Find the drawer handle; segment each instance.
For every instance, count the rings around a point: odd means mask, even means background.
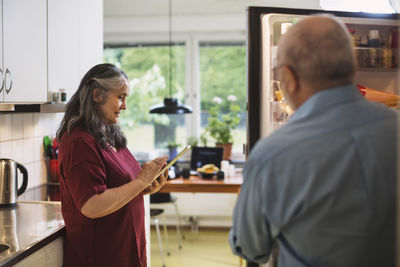
[[[3,71],[4,70],[0,69],[0,73],[1,81],[0,94],[2,92],[4,88],[3,89],[4,85],[4,79],[5,79],[3,75]]]
[[[7,74],[9,75],[10,81],[10,85],[8,89],[6,87],[6,92],[7,94],[11,91],[13,82],[11,73],[9,69],[7,67],[5,75],[5,80],[7,80],[6,77],[7,79]]]

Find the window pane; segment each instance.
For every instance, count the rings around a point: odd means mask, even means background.
[[[139,152],[145,152],[147,153],[155,148],[166,148],[167,144],[172,142],[184,145],[186,144],[185,115],[168,115],[150,114],[149,112],[151,105],[162,103],[165,97],[174,97],[184,104],[185,88],[185,46],[182,44],[171,46],[172,61],[170,73],[169,49],[169,45],[159,45],[106,47],[104,50],[104,61],[114,64],[126,72],[130,80],[131,86],[130,94],[127,100],[127,109],[121,113],[120,122],[121,127],[128,138],[129,147],[133,149],[134,155],[140,159],[146,159],[145,155]]]
[[[239,113],[240,117],[239,123],[233,133],[233,153],[236,153],[240,158],[234,157],[234,160],[244,160],[243,150],[243,146],[246,142],[246,62],[246,52],[244,43],[231,44],[207,43],[200,43],[200,64],[201,86],[201,131],[203,134],[204,128],[208,125],[209,109],[217,104],[213,100],[222,100],[221,107],[220,118],[222,121],[222,116],[229,113],[227,105],[228,101],[228,96],[233,95],[236,99],[235,103],[240,107]],[[215,139],[208,137],[208,145],[214,145]],[[233,100],[232,96],[230,99]]]

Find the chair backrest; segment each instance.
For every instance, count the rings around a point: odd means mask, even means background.
[[[190,167],[192,171],[205,165],[206,164],[214,164],[219,168],[220,168],[220,164],[222,160],[223,152],[223,148],[219,147],[196,147],[196,146],[192,148]]]

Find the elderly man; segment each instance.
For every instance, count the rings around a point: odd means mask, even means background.
[[[382,105],[366,101],[353,84],[355,72],[355,62],[350,38],[345,26],[333,16],[311,16],[292,26],[281,39],[278,46],[278,64],[276,68],[281,87],[289,103],[295,112],[286,124],[268,137],[258,142],[252,151],[244,171],[245,180],[235,208],[229,240],[234,253],[254,262],[266,262],[274,248],[279,248],[278,266],[346,266],[353,267],[394,266],[395,244],[396,153],[396,113]]]

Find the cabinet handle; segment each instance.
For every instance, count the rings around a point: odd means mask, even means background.
[[[4,70],[0,69],[1,82],[0,93],[2,92],[4,88],[3,89],[4,85],[4,80],[3,71]]]
[[[7,78],[7,74],[9,75],[10,79],[10,85],[8,89],[6,88],[5,90],[7,94],[9,93],[12,88],[12,86],[13,82],[11,73],[9,69],[7,67],[6,69],[5,78]]]

